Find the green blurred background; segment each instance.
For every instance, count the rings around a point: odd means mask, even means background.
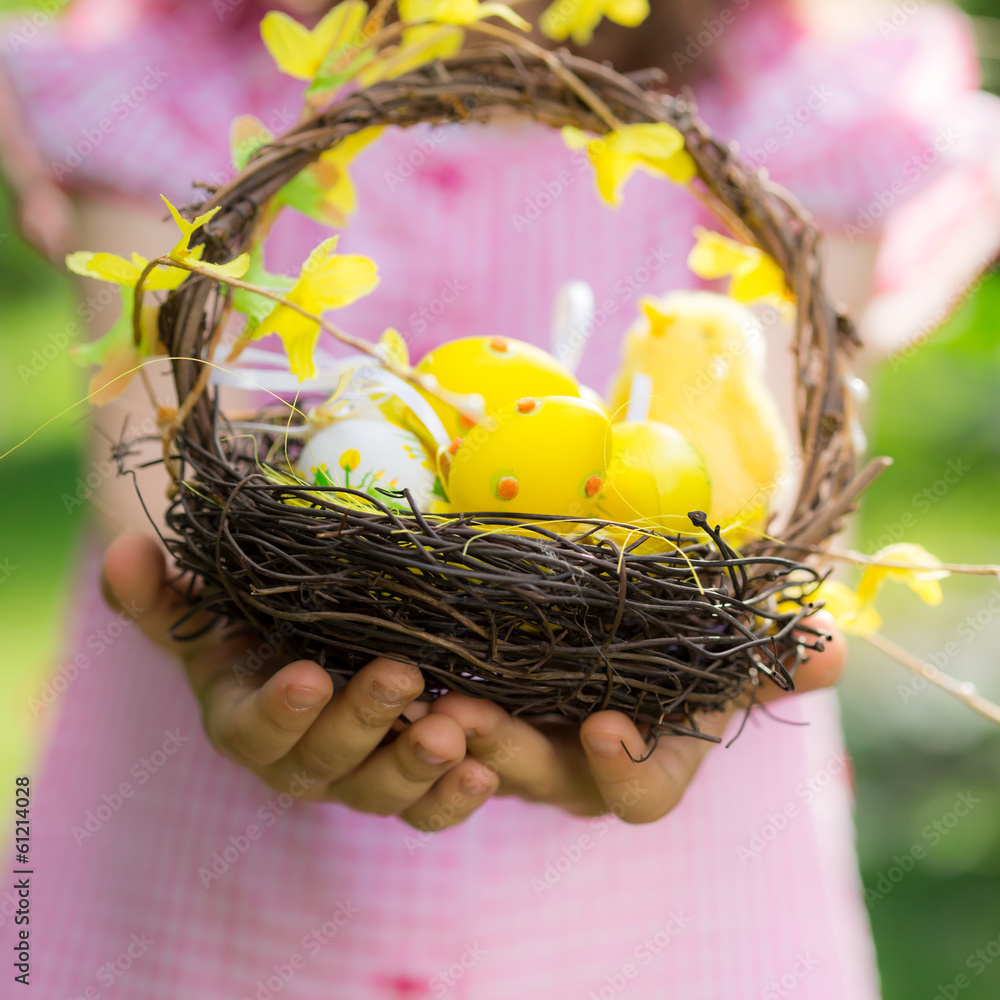
[[[966,958],[1000,938],[1000,732],[935,690],[919,690],[906,672],[861,642],[855,642],[841,691],[848,742],[856,766],[859,851],[887,1000],[928,1000],[966,968]],[[863,551],[904,524],[901,540],[919,542],[949,562],[1000,562],[1000,374],[1000,276],[988,279],[935,338],[905,363],[887,363],[871,374],[872,399],[867,419],[873,453],[894,455],[896,463],[866,497],[857,528],[856,546]],[[0,786],[9,788],[11,775],[32,771],[40,734],[24,706],[53,666],[67,603],[67,582],[86,508],[67,514],[60,497],[73,492],[83,464],[84,410],[78,409],[57,420],[0,463],[0,632],[4,657],[0,666]],[[46,268],[13,234],[5,191],[0,194],[0,454],[83,395],[85,379],[61,350],[38,377],[26,380],[19,374],[48,332],[61,330],[77,316],[69,279]],[[887,588],[882,605],[888,636],[926,656],[957,640],[962,652],[946,668],[1000,702],[1000,600],[997,579],[962,577],[945,581],[945,604],[929,614],[905,588]],[[999,0],[971,0],[965,6],[975,15],[986,86],[1000,86],[1000,15]],[[999,960],[961,989],[962,1000],[993,1000],[1000,995]],[[915,502],[916,496],[939,481],[951,462],[964,463],[970,470],[934,503]],[[978,799],[969,816],[937,835],[927,826],[947,816],[960,792]],[[916,843],[928,851],[898,883],[889,881]],[[0,0],[0,10],[21,5]]]

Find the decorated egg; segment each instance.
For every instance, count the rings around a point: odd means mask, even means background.
[[[378,490],[410,490],[418,509],[427,510],[434,503],[436,478],[432,462],[415,434],[386,420],[366,416],[345,418],[313,432],[305,445],[296,465],[296,471],[311,483],[320,486],[346,486],[366,493],[392,509],[408,510],[405,499],[388,496]]]
[[[466,434],[452,455],[447,490],[454,511],[496,511],[533,514],[565,514],[577,517],[594,517],[594,508],[605,478],[605,442],[611,428],[607,417],[599,407],[578,397],[558,396],[539,397],[526,396],[498,407]]]
[[[709,510],[711,499],[710,481],[703,456],[677,429],[658,421],[645,420],[624,422],[612,425],[608,438],[610,456],[608,461],[607,480],[598,504],[600,515],[609,520],[630,523],[664,532],[689,532],[693,529],[687,512]]]
[[[530,344],[503,337],[473,337],[448,342],[426,355],[416,367],[417,371],[434,377],[441,387],[457,394],[477,394],[483,398],[485,414],[503,404],[525,396],[579,396],[579,388],[571,373],[550,354]],[[458,410],[429,394],[424,394],[450,434],[460,436],[468,432],[473,423],[461,415]]]
[[[579,395],[584,399],[591,402],[604,412],[610,414],[608,405],[601,395],[595,390],[586,385],[579,385]]]

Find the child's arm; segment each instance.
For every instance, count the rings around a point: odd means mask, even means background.
[[[484,700],[451,693],[431,704],[413,703],[424,685],[416,668],[385,659],[374,660],[334,696],[330,678],[315,662],[290,662],[268,679],[238,669],[262,640],[252,635],[225,640],[215,631],[191,643],[171,641],[168,630],[181,614],[182,601],[166,581],[164,555],[151,538],[124,534],[109,547],[105,559],[105,591],[111,604],[128,605],[147,636],[180,656],[201,706],[207,737],[220,752],[253,771],[274,788],[287,791],[297,777],[306,799],[340,802],[362,812],[399,816],[419,829],[436,830],[462,822],[495,791],[553,805],[579,815],[597,815],[612,811],[631,824],[657,820],[677,805],[711,743],[684,737],[662,738],[651,760],[635,764],[621,747],[623,741],[635,758],[644,754],[642,735],[625,715],[608,711],[591,716],[580,726],[563,721],[529,723]],[[795,680],[798,692],[835,684],[843,663],[845,646],[839,637],[801,667]],[[705,717],[702,729],[720,735],[731,713]],[[404,711],[411,722],[391,744],[380,745]],[[764,694],[768,699],[781,694],[774,687]]]

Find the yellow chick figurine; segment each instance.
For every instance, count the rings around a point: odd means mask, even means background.
[[[564,514],[574,517],[592,517],[606,476],[606,439],[611,428],[607,417],[599,407],[581,398],[560,396],[534,397],[527,396],[497,408],[454,446],[446,487],[452,509],[457,512],[497,511],[521,514]]]
[[[448,342],[430,352],[415,366],[418,372],[434,377],[440,386],[454,393],[480,395],[484,403],[484,412],[488,414],[500,405],[524,396],[580,396],[580,390],[572,374],[547,352],[531,344],[504,337],[471,337]],[[458,411],[430,394],[423,393],[452,436],[461,436],[468,432],[473,422],[463,418]]]
[[[658,299],[647,296],[639,303],[643,314],[626,335],[623,363],[611,391],[611,411],[624,420],[634,375],[646,375],[652,380],[649,418],[674,426],[693,442],[705,457],[712,490],[710,521],[726,527],[735,521],[745,528],[761,529],[765,526],[769,498],[783,471],[791,449],[775,402],[762,378],[764,337],[756,319],[748,309],[723,295],[702,291],[677,291]]]
[[[658,421],[644,420],[612,424],[609,442],[610,457],[607,473],[608,478],[598,504],[599,515],[607,520],[629,523],[667,533],[692,533],[693,527],[687,513],[710,510],[711,488],[704,459],[697,449],[674,427]]]

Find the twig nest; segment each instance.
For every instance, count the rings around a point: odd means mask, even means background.
[[[796,664],[820,635],[799,623],[809,611],[808,599],[782,601],[792,583],[806,596],[819,574],[798,559],[835,532],[867,478],[856,477],[843,376],[857,337],[824,292],[816,228],[789,196],[736,159],[729,143],[714,138],[687,101],[647,91],[607,66],[505,42],[503,46],[472,50],[386,80],[394,55],[380,52],[371,65],[372,80],[248,155],[238,175],[202,207],[204,224],[186,237],[184,265],[198,271],[167,297],[159,313],[160,338],[171,353],[180,428],[168,447],[177,492],[168,516],[168,544],[179,567],[204,580],[197,607],[284,636],[286,654],[318,659],[340,684],[380,654],[420,665],[429,698],[453,689],[488,698],[517,714],[559,713],[576,721],[599,709],[617,709],[658,732],[697,732],[697,713],[750,699],[761,676],[789,688]],[[613,478],[610,419],[557,363],[497,331],[426,358],[423,371],[454,392],[482,395],[481,413],[466,415],[430,400],[455,442],[435,441],[432,453],[447,483],[452,514],[422,513],[417,499],[360,490],[353,479],[323,487],[280,474],[260,457],[284,456],[288,409],[263,414],[252,436],[229,427],[213,392],[204,392],[203,361],[219,342],[231,299],[217,266],[239,261],[265,228],[277,193],[304,171],[389,126],[405,128],[424,122],[488,123],[499,114],[524,116],[564,132],[593,163],[601,192],[617,200],[630,173],[645,168],[690,187],[740,240],[753,245],[798,304],[794,350],[801,481],[778,540],[764,517],[736,551],[692,499],[692,520],[675,534],[607,522],[598,508]],[[742,469],[748,480],[773,478],[770,462],[777,436],[762,403],[717,460],[710,438],[722,404],[753,384],[738,357],[724,378],[712,378],[689,419],[709,469],[712,514],[727,502],[726,469]],[[618,430],[623,466],[621,502],[654,516],[705,489],[695,463],[673,436],[647,432],[659,458],[637,456]],[[663,303],[630,342],[637,367],[663,379],[682,378],[680,363],[702,367],[685,349],[665,348],[680,328]],[[327,249],[290,287],[289,302],[346,303],[324,285],[359,262]],[[318,320],[300,324],[291,306],[272,304],[271,329],[300,351],[319,335]],[[650,483],[650,469],[667,462],[684,471],[671,486]],[[655,385],[650,418],[688,430],[654,409],[656,396],[677,393]],[[354,281],[347,302],[364,293],[369,283]],[[344,454],[339,437],[329,453],[339,463]]]

